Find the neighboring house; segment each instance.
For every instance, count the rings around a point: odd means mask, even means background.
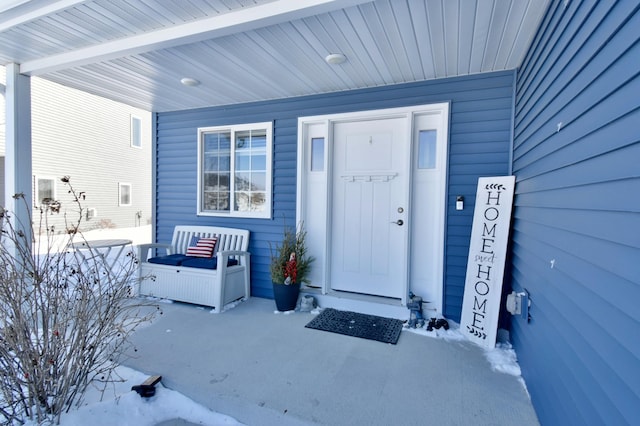
[[[56,233],[62,233],[78,219],[78,209],[61,178],[69,175],[74,190],[84,193],[82,230],[117,227],[121,228],[149,225],[151,218],[151,113],[146,111],[37,78],[32,78],[32,124],[33,204],[40,207],[45,199],[61,200],[62,209],[59,215],[51,215],[49,225],[54,226]],[[0,129],[1,152],[0,199],[4,201],[4,136],[5,128],[3,119]],[[40,226],[38,217],[34,217],[34,228],[37,233]],[[3,66],[0,70],[3,82],[5,70]],[[4,100],[0,109],[4,118]]]
[[[354,303],[380,293],[370,275],[358,273],[365,242],[373,258],[394,249],[385,239],[388,222],[400,219],[413,224],[412,249],[407,256],[388,257],[402,266],[410,265],[408,285],[401,272],[383,295],[381,306],[406,297],[407,288],[425,296],[447,317],[459,321],[477,177],[514,174],[517,180],[511,250],[506,286],[531,294],[530,320],[513,317],[511,334],[536,411],[543,424],[635,424],[640,400],[640,310],[636,305],[640,297],[640,165],[640,67],[640,13],[637,2],[620,2],[614,9],[585,2],[567,10],[567,2],[554,1],[550,7],[521,68],[517,70],[245,104],[157,114],[156,240],[168,241],[175,224],[225,225],[251,229],[252,295],[262,297],[273,296],[268,269],[270,241],[278,240],[283,224],[305,219],[317,258],[314,281],[339,303],[352,297]],[[237,132],[256,131],[259,143],[250,154],[260,159],[253,171],[265,190],[251,210],[240,214],[229,210],[228,160],[230,147],[249,147]],[[383,170],[398,152],[404,160],[412,138],[416,161],[399,166],[403,176],[386,175]],[[446,158],[426,156],[425,168],[419,164],[423,147],[430,153],[447,150]],[[401,210],[409,198],[419,210],[407,216]],[[456,196],[462,195],[468,204],[462,212],[455,209]],[[419,119],[412,135],[406,118],[415,113]],[[378,270],[386,275],[388,265],[377,264]]]
[[[109,45],[92,57],[86,45],[63,40],[63,54],[52,48],[33,53],[28,69],[92,89],[104,74],[105,92],[135,104],[141,96],[131,87],[141,81],[164,91],[141,91],[151,103],[164,92],[185,103],[172,109],[171,96],[159,99],[153,118],[153,209],[154,241],[169,242],[175,224],[232,226],[251,230],[251,295],[272,298],[269,270],[270,243],[281,239],[283,223],[293,226],[303,219],[308,229],[312,254],[317,257],[310,292],[323,297],[323,305],[360,309],[366,302],[382,313],[403,311],[409,289],[424,297],[437,312],[455,321],[460,320],[477,180],[483,176],[515,175],[516,187],[505,287],[530,294],[530,318],[512,317],[502,311],[541,424],[636,424],[640,405],[640,274],[640,95],[640,5],[638,1],[552,0],[529,46],[513,46],[527,53],[519,68],[444,78],[447,58],[469,59],[495,47],[501,37],[492,38],[475,51],[456,51],[458,34],[480,34],[496,19],[511,24],[510,13],[518,7],[530,8],[534,2],[469,2],[478,10],[490,3],[486,21],[458,20],[467,2],[429,0],[404,2],[380,0],[332,11],[330,15],[296,17],[269,27],[269,15],[246,30],[242,22],[229,28],[221,24],[210,33],[182,34],[183,40],[162,40],[172,22],[181,19],[164,7],[153,41],[130,54],[128,42],[144,43],[144,25],[132,29],[136,37]],[[433,79],[402,84],[369,83],[354,91],[335,84],[355,78],[353,72],[325,68],[314,56],[332,47],[364,45],[376,47],[357,70],[364,73],[381,61],[409,74],[422,58],[437,72]],[[177,82],[187,72],[199,72],[199,79],[216,78],[218,86],[185,79],[192,91],[183,91]],[[290,74],[305,71],[328,83],[311,94],[303,90],[314,82]],[[286,56],[299,38],[310,42],[296,64]],[[411,58],[392,49],[407,32]],[[41,29],[57,23],[45,10],[33,26]],[[381,25],[395,5],[405,14],[388,26]],[[288,84],[308,95],[278,98]],[[227,105],[200,107],[218,94],[229,100]],[[443,21],[452,26],[434,40],[448,42],[431,44],[430,31],[437,35]],[[265,89],[260,102],[243,102],[248,93]],[[265,63],[287,72],[276,81]],[[126,31],[129,14],[142,12],[133,7],[119,18]],[[104,29],[95,45],[108,44],[110,32]],[[426,353],[415,353],[436,368],[440,365]],[[119,7],[134,3],[142,9],[149,2],[119,1]],[[464,197],[464,210],[456,210],[457,196]],[[66,13],[71,28],[83,26]],[[411,29],[394,27],[394,22],[410,23]],[[249,57],[250,61],[236,61],[236,52]],[[5,49],[15,65],[20,58]],[[86,56],[76,65],[76,52]],[[424,13],[410,14],[412,5]],[[4,31],[8,43],[13,33]]]

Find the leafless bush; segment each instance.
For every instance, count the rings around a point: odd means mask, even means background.
[[[2,229],[0,253],[0,414],[6,424],[21,424],[28,419],[40,422],[59,422],[62,413],[81,403],[85,392],[90,385],[105,386],[116,379],[114,372],[117,362],[130,347],[129,337],[139,325],[150,320],[160,309],[131,297],[131,290],[137,279],[137,261],[133,253],[127,253],[122,264],[111,270],[104,256],[89,248],[83,258],[72,244],[83,240],[81,234],[74,234],[60,250],[54,250],[53,239],[54,229],[48,227],[48,216],[60,212],[60,204],[53,201],[39,208],[38,227],[45,229],[47,246],[44,254],[38,255],[31,248],[31,242],[7,210],[0,210]],[[67,224],[66,229],[78,229],[82,219],[84,194],[75,192],[69,183],[69,178],[63,178],[78,207],[79,217],[76,222]]]

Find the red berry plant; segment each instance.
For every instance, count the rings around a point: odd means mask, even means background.
[[[274,247],[271,245],[271,259],[270,270],[273,283],[288,285],[305,282],[309,282],[308,277],[312,263],[315,259],[308,254],[308,249],[306,241],[307,234],[301,222],[297,229],[292,228],[285,225],[282,241]]]
[[[152,318],[160,309],[148,302],[133,298],[132,287],[137,284],[137,261],[133,252],[129,253],[117,268],[110,268],[107,259],[91,249],[82,257],[74,248],[74,242],[89,244],[78,230],[86,212],[82,205],[86,195],[71,188],[69,177],[63,179],[71,209],[79,218],[74,221],[65,220],[69,234],[64,238],[49,224],[48,217],[63,212],[63,202],[46,200],[32,210],[22,194],[14,195],[17,208],[27,212],[29,223],[20,222],[16,215],[0,207],[2,230],[0,238],[0,418],[4,417],[4,424],[22,424],[29,420],[44,423],[59,423],[61,415],[82,402],[85,392],[91,385],[104,389],[118,379],[115,369],[132,347],[130,337],[138,326]],[[39,237],[36,244],[36,229]]]

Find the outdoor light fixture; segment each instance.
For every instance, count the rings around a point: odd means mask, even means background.
[[[335,65],[340,64],[346,61],[346,56],[340,53],[333,53],[335,54],[330,54],[325,57],[325,61],[330,64]]]
[[[191,86],[196,86],[200,84],[200,82],[194,78],[186,77],[180,80],[183,85],[193,87]]]

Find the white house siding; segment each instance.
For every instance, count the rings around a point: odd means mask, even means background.
[[[151,113],[34,77],[32,81],[32,156],[34,181],[36,177],[56,178],[56,196],[63,204],[63,210],[72,220],[77,218],[77,210],[66,187],[59,179],[64,176],[70,176],[74,188],[87,194],[82,207],[95,209],[97,216],[84,222],[83,230],[106,226],[131,227],[151,223]],[[130,126],[132,115],[142,119],[142,148],[131,147]],[[119,206],[119,183],[131,183],[132,197],[130,206]],[[62,232],[65,228],[64,218],[61,213],[52,223],[57,231]],[[2,139],[2,155],[4,155],[5,129],[3,118],[0,127]],[[0,189],[4,200],[4,182]],[[4,117],[4,102],[2,102],[2,117]],[[136,216],[141,211],[141,217]]]

